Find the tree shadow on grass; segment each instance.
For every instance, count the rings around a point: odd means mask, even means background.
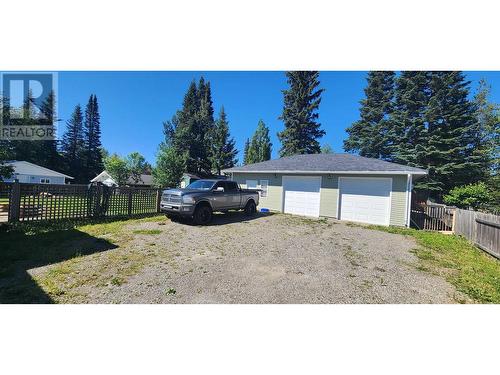
[[[32,278],[27,271],[34,268],[57,263],[80,256],[83,256],[116,248],[117,246],[105,240],[95,237],[71,227],[53,230],[28,226],[16,228],[4,229],[0,231],[0,303],[54,303],[52,299]]]

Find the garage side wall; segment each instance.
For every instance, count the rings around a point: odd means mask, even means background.
[[[258,180],[259,186],[261,180],[268,180],[268,192],[267,197],[260,197],[259,202],[259,208],[267,208],[274,211],[282,211],[282,176],[278,174],[279,175],[269,174],[249,174],[233,173],[233,180],[240,184],[241,188],[246,188],[246,180]]]
[[[406,200],[407,177],[406,175],[397,175],[393,177],[393,184],[392,191],[391,210],[390,225],[399,226],[406,226],[406,206],[407,198]]]

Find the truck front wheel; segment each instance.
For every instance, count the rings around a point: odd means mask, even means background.
[[[255,214],[256,212],[256,207],[255,202],[251,200],[246,205],[244,211],[246,216],[251,216]]]
[[[195,224],[200,225],[205,225],[211,222],[212,218],[212,210],[209,206],[204,204],[205,205],[198,206],[195,210],[193,217]]]

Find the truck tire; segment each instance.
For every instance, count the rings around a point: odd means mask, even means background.
[[[213,216],[211,207],[206,204],[203,204],[196,207],[193,217],[194,223],[198,225],[206,225],[210,223],[212,219],[212,215]]]
[[[254,201],[252,200],[250,200],[246,205],[244,209],[244,212],[246,216],[251,216],[255,214],[256,212],[256,206]]]

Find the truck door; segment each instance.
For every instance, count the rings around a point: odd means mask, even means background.
[[[225,191],[227,194],[226,202],[227,204],[226,208],[229,209],[239,209],[240,207],[241,194],[238,187],[237,183],[232,181],[225,181]]]
[[[214,210],[220,210],[224,209],[227,205],[227,197],[228,195],[226,190],[226,186],[224,181],[218,181],[214,186],[212,189],[212,206]],[[224,188],[223,192],[219,191],[215,191],[220,187]]]

